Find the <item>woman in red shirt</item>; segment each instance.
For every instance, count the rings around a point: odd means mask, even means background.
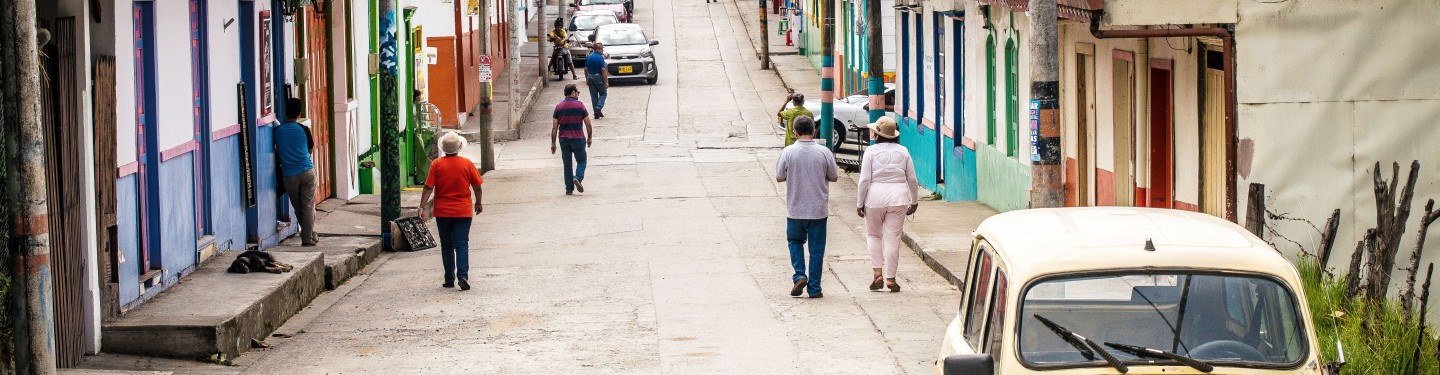
[[[444,269],[444,288],[453,288],[457,280],[461,290],[469,290],[468,275],[468,238],[473,216],[483,211],[481,202],[483,181],[472,160],[457,155],[466,145],[466,139],[451,131],[439,139],[439,148],[446,155],[431,162],[417,215],[422,221],[426,221],[425,208],[434,197],[433,212],[440,238],[442,262]],[[472,202],[471,192],[475,197]]]

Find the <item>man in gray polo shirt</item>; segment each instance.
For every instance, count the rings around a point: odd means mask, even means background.
[[[828,213],[828,183],[837,181],[839,176],[834,156],[829,149],[816,143],[814,119],[808,116],[799,116],[793,122],[792,126],[798,142],[783,149],[776,166],[776,181],[786,183],[787,227],[787,237],[792,265],[795,271],[792,280],[791,296],[797,297],[808,288],[809,298],[823,298],[820,284],[822,275]],[[804,247],[808,240],[809,254],[808,269]]]

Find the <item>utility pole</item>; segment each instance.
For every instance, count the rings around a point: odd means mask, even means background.
[[[494,55],[490,47],[490,0],[478,0],[480,21],[479,36],[479,49],[485,58],[482,64],[491,72],[490,77],[480,83],[480,103],[479,116],[481,144],[481,174],[495,169],[493,128],[492,121],[492,103],[494,74],[492,69]]]
[[[1056,0],[1030,0],[1028,11],[1030,42],[1029,46],[1031,86],[1030,121],[1032,145],[1032,186],[1030,200],[1031,208],[1061,207],[1064,203],[1064,195],[1061,170],[1062,148],[1060,122],[1060,107],[1058,87],[1059,67]]]
[[[545,25],[547,24],[545,11],[547,0],[537,0],[537,13],[535,17],[535,26],[537,33],[537,49],[539,77],[539,82],[543,88],[549,85],[546,79],[548,69],[548,55],[545,54],[547,44],[546,31]]]
[[[3,70],[3,117],[0,126],[6,126],[14,135],[6,137],[4,149],[15,158],[3,161],[14,175],[6,179],[8,195],[0,200],[10,205],[11,244],[16,245],[12,285],[18,314],[11,315],[22,320],[15,323],[15,365],[18,374],[54,374],[56,370],[52,294],[49,255],[47,184],[45,173],[44,133],[41,122],[39,47],[36,25],[36,0],[7,0],[0,3],[0,34],[0,61],[4,61]]]
[[[392,251],[392,224],[400,215],[401,174],[399,170],[399,135],[397,126],[399,122],[398,94],[397,90],[398,68],[401,60],[399,56],[398,28],[401,15],[396,11],[395,0],[379,0],[378,9],[381,19],[380,52],[382,68],[379,73],[380,88],[381,168],[381,217],[382,239],[385,250]]]
[[[525,38],[524,32],[525,28],[520,25],[521,21],[519,15],[521,0],[509,0],[507,12],[508,41],[510,48],[509,63],[506,69],[509,77],[509,84],[510,90],[508,98],[511,124],[518,124],[520,119],[519,99],[519,77],[521,41]],[[510,130],[518,132],[518,128]]]
[[[880,0],[866,0],[866,25],[868,33],[868,73],[870,98],[869,103],[869,121],[873,123],[883,116],[886,110],[884,94],[883,37],[881,14],[882,10]]]
[[[835,23],[835,0],[823,0],[822,11],[824,12],[821,31],[822,35],[822,69],[821,92],[821,112],[818,129],[817,139],[823,140],[827,147],[834,147],[828,143],[832,134],[831,126],[833,119],[835,47],[834,33]]]
[[[759,15],[760,36],[761,44],[760,50],[761,70],[769,70],[771,65],[769,50],[769,42],[767,9],[766,4],[767,0],[758,0],[759,6]]]

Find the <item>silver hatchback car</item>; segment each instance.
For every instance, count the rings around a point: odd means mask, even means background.
[[[649,84],[655,84],[658,79],[658,70],[651,46],[658,45],[659,41],[649,39],[643,28],[637,24],[622,23],[598,26],[595,31],[596,41],[604,43],[606,55],[606,59],[610,80],[643,79]]]

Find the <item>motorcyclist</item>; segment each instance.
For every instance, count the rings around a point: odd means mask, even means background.
[[[563,56],[563,63],[567,64],[572,75],[572,80],[578,79],[572,57],[569,51],[568,44],[568,36],[567,32],[564,28],[563,19],[557,19],[554,23],[554,27],[547,37],[550,42],[554,45],[551,58],[553,62],[557,55]]]

